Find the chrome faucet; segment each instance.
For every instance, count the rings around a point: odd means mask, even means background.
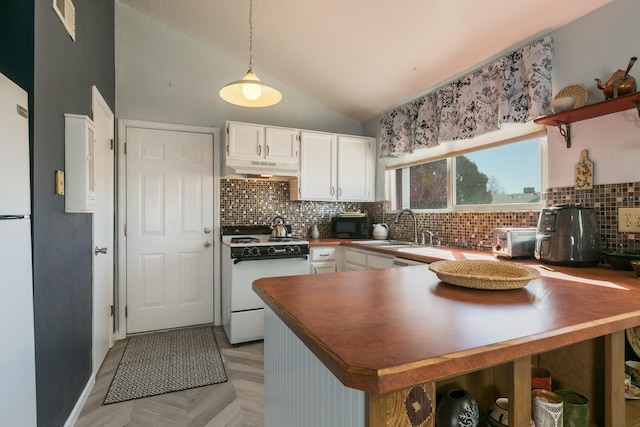
[[[413,218],[414,232],[414,243],[418,244],[418,236],[417,219],[415,213],[410,209],[405,208],[401,210],[396,214],[394,222],[397,224],[399,221],[400,216],[405,212],[409,213],[412,217]]]
[[[426,235],[429,235],[429,246],[433,246],[433,239],[434,233],[428,230],[422,230],[421,237],[421,245],[426,246]]]

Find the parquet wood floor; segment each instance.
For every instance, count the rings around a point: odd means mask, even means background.
[[[264,416],[264,359],[263,342],[248,343],[235,348],[229,344],[222,328],[215,326],[214,331],[222,356],[228,378],[226,383],[219,384],[107,405],[102,405],[125,348],[126,340],[118,341],[108,353],[96,377],[96,382],[76,424],[77,427],[93,427],[97,426],[114,427],[126,426],[137,427],[194,427],[198,426],[217,427],[262,427]]]

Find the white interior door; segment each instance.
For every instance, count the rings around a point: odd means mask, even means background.
[[[97,373],[109,349],[113,344],[113,315],[112,310],[114,294],[114,194],[114,115],[94,85],[93,90],[93,121],[96,127],[95,168],[96,209],[93,215],[93,242],[98,251],[94,250],[93,277],[93,374]]]
[[[213,322],[214,255],[213,180],[213,134],[134,127],[127,127],[126,131],[127,233],[126,279],[127,283],[127,333],[132,333],[179,327]]]

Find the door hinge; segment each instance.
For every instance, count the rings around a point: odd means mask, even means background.
[[[124,227],[124,235],[127,236],[127,224],[125,224]]]
[[[125,306],[125,317],[128,317],[128,306]]]
[[[126,142],[123,144],[124,148],[124,155],[128,154],[127,153],[127,144]]]
[[[114,305],[110,305],[110,315],[112,318],[115,314],[115,309]]]
[[[110,150],[114,150],[114,140],[112,139],[109,140],[110,144]]]

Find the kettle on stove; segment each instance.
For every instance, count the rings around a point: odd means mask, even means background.
[[[598,264],[600,260],[600,243],[599,228],[597,223],[595,210],[571,204],[562,204],[542,209],[537,225],[534,257],[544,263],[573,266],[590,266]]]
[[[280,238],[284,237],[288,237],[288,231],[284,223],[284,219],[283,217],[278,215],[279,216],[274,217],[273,221],[273,225],[271,227],[272,231],[271,236]]]

